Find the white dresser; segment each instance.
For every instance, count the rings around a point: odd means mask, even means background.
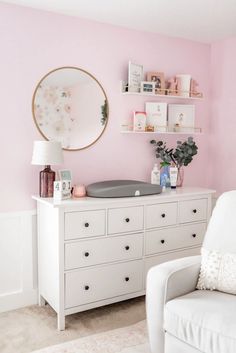
[[[37,201],[38,223],[38,258],[39,280],[39,301],[42,306],[47,301],[58,314],[58,329],[62,331],[65,327],[65,316],[74,313],[82,311],[145,294],[145,281],[147,272],[149,268],[159,263],[181,257],[198,254],[212,209],[212,198],[213,190],[198,188],[179,188],[175,190],[169,190],[159,195],[141,197],[113,199],[97,199],[93,198],[73,199],[56,203],[51,199],[45,199],[38,197],[32,197]]]

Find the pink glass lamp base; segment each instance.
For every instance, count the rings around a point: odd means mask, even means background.
[[[46,165],[44,171],[43,169],[40,173],[40,182],[39,187],[40,193],[40,197],[53,197],[53,193],[55,177],[55,172],[51,170],[51,169],[50,165]]]

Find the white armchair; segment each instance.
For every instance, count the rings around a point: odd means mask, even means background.
[[[195,290],[200,268],[201,260],[201,256],[192,256],[164,263],[150,269],[147,278],[147,292],[146,297],[147,319],[150,343],[152,353],[236,353],[236,296],[216,291],[209,291]],[[223,252],[236,253],[236,191],[232,191],[222,195],[218,200],[209,224],[204,241],[204,247],[209,250],[219,250]]]

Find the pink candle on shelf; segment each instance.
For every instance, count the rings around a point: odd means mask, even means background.
[[[85,185],[81,184],[77,184],[79,185],[75,185],[73,189],[73,196],[77,198],[86,196],[86,190]]]

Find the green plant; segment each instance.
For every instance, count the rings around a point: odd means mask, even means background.
[[[102,113],[101,124],[104,125],[105,125],[107,118],[107,111],[108,109],[107,100],[105,100],[103,105],[101,107],[101,115]]]
[[[161,159],[161,163],[160,164],[162,167],[166,165],[170,165],[172,162],[178,168],[189,165],[192,161],[195,154],[196,155],[198,151],[198,148],[195,142],[192,137],[188,137],[187,141],[181,142],[182,141],[177,141],[177,145],[175,149],[174,148],[168,149],[167,146],[166,142],[161,141],[151,140],[150,143],[154,146],[156,155],[156,157]]]

